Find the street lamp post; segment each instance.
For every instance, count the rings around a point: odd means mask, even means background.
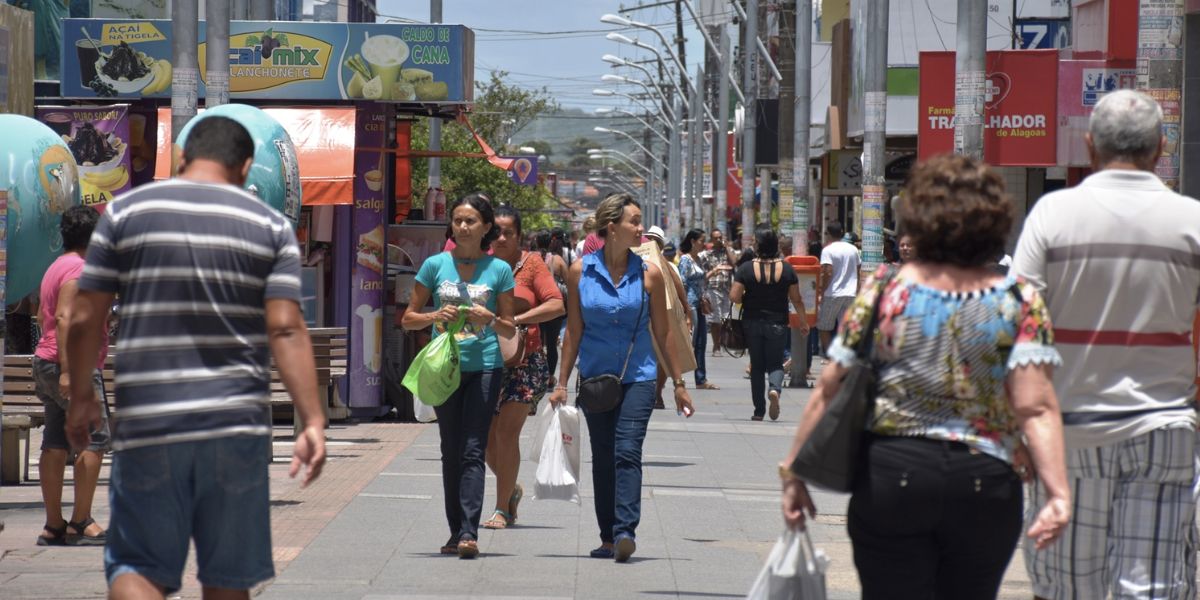
[[[665,143],[669,143],[667,136],[658,131],[648,122],[633,112],[617,108],[605,107],[599,107],[594,109],[595,114],[618,114],[634,118],[655,134]]]

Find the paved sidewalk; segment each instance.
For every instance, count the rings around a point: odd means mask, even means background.
[[[277,428],[272,476],[272,522],[277,578],[254,593],[268,599],[566,598],[684,597],[737,598],[744,596],[781,528],[776,464],[785,453],[809,390],[785,390],[780,421],[750,422],[749,382],[741,376],[744,360],[708,358],[710,379],[724,390],[692,392],[699,412],[687,421],[670,410],[655,411],[646,443],[642,524],[638,530],[638,554],[626,566],[586,557],[599,542],[593,513],[589,445],[583,440],[582,504],[525,499],[518,524],[506,531],[481,530],[481,558],[471,562],[437,554],[447,534],[442,504],[437,428],[433,426],[373,423],[332,426],[328,432],[330,460],[323,478],[306,491],[286,477],[290,428]],[[0,518],[8,523],[0,538],[0,598],[104,598],[101,548],[42,548],[33,544],[44,518],[37,483],[0,488]],[[858,585],[845,528],[846,496],[815,493],[820,515],[811,529],[818,546],[834,559],[827,578],[831,599],[858,598]],[[1001,598],[1028,598],[1032,596],[1018,554],[1009,571]],[[97,499],[96,519],[104,525],[108,522],[106,465]],[[192,563],[179,598],[199,598]],[[535,464],[525,461],[519,478],[531,493]],[[486,508],[493,506],[494,481],[489,475]],[[536,428],[531,419],[523,445]]]
[[[481,558],[470,562],[437,554],[448,533],[443,514],[437,428],[431,427],[385,468],[264,591],[262,597],[273,600],[329,599],[510,598],[743,597],[781,529],[776,464],[785,453],[808,390],[786,390],[780,422],[750,422],[749,382],[741,377],[742,361],[709,358],[710,379],[724,390],[693,392],[698,414],[686,421],[671,410],[654,412],[644,450],[644,494],[637,555],[626,565],[586,557],[599,542],[594,516],[588,444],[583,440],[582,504],[526,499],[521,505],[518,524],[504,531],[480,530]],[[845,530],[846,496],[816,493],[820,515],[812,529],[817,545],[834,559],[827,581],[831,599],[857,599],[859,590]],[[1031,598],[1019,558],[1011,569],[1003,598]],[[519,479],[531,492],[535,463],[524,461]],[[494,481],[489,474],[485,510],[494,506]],[[531,420],[522,445],[536,429]]]

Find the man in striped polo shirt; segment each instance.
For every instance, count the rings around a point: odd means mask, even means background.
[[[1048,194],[1037,203],[1024,225],[1012,269],[1042,290],[1053,319],[1055,341],[1064,363],[1054,374],[1054,384],[1062,408],[1069,474],[1075,503],[1070,524],[1059,543],[1039,552],[1026,545],[1026,563],[1038,598],[1195,598],[1196,569],[1195,499],[1193,493],[1196,438],[1195,363],[1189,338],[1200,295],[1200,203],[1169,190],[1153,172],[1166,142],[1162,134],[1162,109],[1151,97],[1129,90],[1108,94],[1094,107],[1086,140],[1095,173],[1074,188]],[[1029,506],[1040,506],[1040,488]]]
[[[180,588],[190,541],[195,539],[198,573],[206,597],[247,598],[250,587],[274,576],[269,521],[268,464],[271,448],[269,373],[271,353],[305,427],[296,440],[290,474],[306,465],[305,485],[318,476],[324,461],[324,417],[319,405],[311,344],[300,309],[299,251],[293,232],[283,216],[241,188],[251,167],[255,144],[245,129],[234,120],[213,116],[196,121],[188,137],[178,179],[137,188],[109,204],[91,239],[69,328],[70,404],[67,429],[73,445],[86,446],[88,425],[99,420],[99,406],[90,384],[91,357],[98,355],[101,325],[117,293],[121,299],[121,325],[117,349],[110,525],[104,563],[112,598],[159,598]]]

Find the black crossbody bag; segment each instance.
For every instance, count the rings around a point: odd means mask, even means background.
[[[644,290],[639,290],[641,294],[641,302],[622,370],[619,376],[612,374],[602,374],[581,380],[576,400],[576,405],[589,413],[601,413],[610,411],[619,406],[623,399],[622,381],[626,372],[639,329],[640,319],[644,309],[646,295]]]

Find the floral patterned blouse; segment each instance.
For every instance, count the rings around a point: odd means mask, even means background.
[[[1010,463],[1019,438],[1016,419],[1007,400],[1005,383],[1008,372],[1020,366],[1032,364],[1061,365],[1061,358],[1053,346],[1052,325],[1043,299],[1028,282],[1010,277],[993,286],[970,292],[948,292],[927,287],[898,275],[888,282],[886,265],[870,278],[850,308],[829,351],[830,359],[849,367],[869,321],[874,301],[882,294],[874,345],[874,362],[879,378],[879,388],[868,430],[879,435],[920,437],[965,443],[972,448]]]

